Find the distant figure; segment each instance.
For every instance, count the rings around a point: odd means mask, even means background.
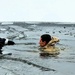
[[[2,47],[6,45],[14,45],[15,43],[14,42],[4,38],[0,38],[0,54],[2,54]]]
[[[58,55],[59,53],[59,48],[54,46],[56,45],[55,44],[60,41],[59,40],[57,37],[52,37],[48,34],[43,34],[40,38],[39,45],[40,43],[41,51],[44,52],[40,54],[42,55],[46,54],[47,55]]]

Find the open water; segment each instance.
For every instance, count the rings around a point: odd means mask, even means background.
[[[3,53],[8,53],[8,52],[12,53],[12,55],[8,55],[3,57],[0,57],[0,75],[75,75],[75,26],[74,24],[52,23],[35,23],[37,22],[33,23],[19,22],[6,23],[4,22],[0,24],[0,37],[7,38],[14,41],[16,44],[12,46],[7,46],[3,47]],[[58,46],[61,50],[60,49],[60,54],[58,56],[54,57],[42,57],[40,56],[39,45],[39,40],[41,35],[45,33],[52,35],[50,36],[55,36],[59,38],[60,40],[60,42],[55,46]]]

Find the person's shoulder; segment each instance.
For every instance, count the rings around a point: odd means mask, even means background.
[[[60,40],[58,37],[54,36],[52,36],[52,40],[57,42],[61,41]]]

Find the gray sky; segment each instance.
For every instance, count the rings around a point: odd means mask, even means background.
[[[42,21],[57,22],[75,22],[75,0],[0,0],[0,21]]]

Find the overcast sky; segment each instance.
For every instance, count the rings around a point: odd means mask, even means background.
[[[0,21],[42,21],[57,22],[75,22],[75,0],[0,0]]]

